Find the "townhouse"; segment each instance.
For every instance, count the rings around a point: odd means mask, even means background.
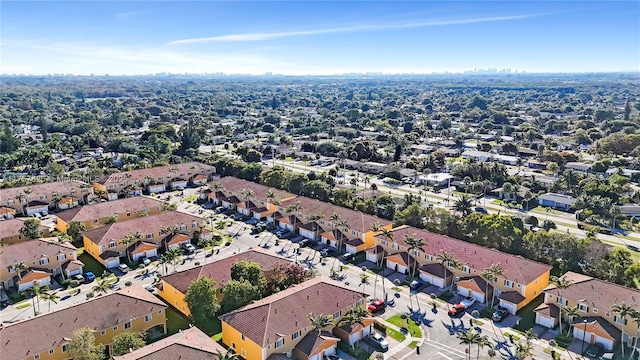
[[[215,167],[197,162],[186,163],[155,167],[115,173],[111,174],[93,182],[93,187],[95,191],[104,195],[108,200],[112,200],[131,195],[140,195],[144,192],[153,193],[159,193],[173,189],[182,189],[190,185],[197,186],[203,185],[207,182],[215,178]]]
[[[254,248],[226,258],[194,268],[168,275],[163,277],[158,292],[159,296],[186,316],[190,316],[190,311],[184,298],[189,285],[194,281],[204,277],[214,280],[219,289],[218,294],[218,299],[222,300],[222,294],[220,290],[224,284],[231,280],[231,267],[235,262],[242,261],[248,261],[258,263],[269,281],[269,272],[279,263],[289,264],[291,261],[267,250],[260,248]]]
[[[85,327],[90,328],[93,332],[97,343],[106,346],[106,352],[110,353],[110,344],[114,336],[124,331],[146,331],[148,336],[152,339],[166,334],[166,318],[165,311],[168,306],[140,286],[133,286],[122,290],[86,301],[80,303],[61,310],[41,315],[18,322],[0,324],[0,341],[2,341],[2,360],[57,360],[70,359],[69,348],[69,342],[75,330]]]
[[[77,259],[77,250],[72,244],[59,242],[58,238],[53,238],[42,238],[0,247],[0,286],[4,289],[15,287],[20,292],[32,287],[35,283],[41,286],[50,285],[52,276],[62,274],[64,278],[77,274],[82,273],[84,264]]]
[[[70,222],[79,222],[84,224],[86,230],[89,230],[106,225],[113,222],[127,220],[137,217],[153,215],[163,212],[166,208],[164,202],[156,199],[145,197],[132,197],[119,200],[92,204],[64,211],[57,214],[57,218],[56,229],[62,232],[66,232]]]
[[[167,241],[175,234],[167,234],[162,230],[166,227],[176,227],[179,233],[185,234],[191,237],[199,237],[206,222],[203,218],[176,211],[171,211],[148,216],[134,218],[130,220],[118,222],[83,232],[83,242],[85,250],[88,253],[107,268],[117,267],[120,263],[120,257],[127,257],[134,261],[146,257],[157,256],[159,248],[167,248],[163,241]],[[138,233],[142,236],[140,240],[131,243],[127,241],[129,236]]]
[[[377,246],[367,251],[367,259],[378,263],[382,260],[385,266],[399,272],[409,273],[417,267],[416,274],[425,282],[443,288],[454,285],[462,296],[472,296],[479,302],[490,303],[493,296],[497,298],[499,305],[506,308],[513,314],[542,293],[549,283],[550,271],[552,267],[517,256],[409,226],[403,225],[392,229],[392,238],[378,236],[376,240]],[[495,264],[503,270],[504,274],[489,282],[481,276],[483,271]],[[409,237],[421,238],[425,245],[420,249],[409,249],[409,244],[405,241]],[[460,263],[460,267],[453,267],[442,261],[442,252],[449,255]]]
[[[24,221],[21,219],[12,219],[8,220],[0,221],[0,246],[8,245],[28,240],[30,240],[19,233],[24,224]],[[49,229],[41,224],[38,229],[42,232],[42,237],[49,237]]]
[[[52,209],[62,210],[74,207],[88,202],[88,197],[93,194],[93,190],[90,185],[79,181],[61,181],[14,188],[0,189],[0,206],[7,207],[16,210],[18,214],[29,216],[33,214]]]
[[[573,272],[568,272],[561,277],[569,283],[566,288],[549,285],[544,292],[544,302],[535,309],[536,316],[535,323],[551,329],[559,326],[561,313],[563,327],[572,324],[572,333],[575,338],[591,343],[600,343],[608,350],[612,350],[617,344],[624,343],[630,347],[634,345],[640,327],[628,314],[625,318],[613,311],[614,305],[627,304],[640,311],[640,291]],[[571,317],[563,313],[563,308],[576,308],[578,316]]]
[[[226,354],[227,350],[196,327],[191,327],[166,338],[150,344],[129,353],[119,356],[114,356],[112,360],[139,360],[162,359],[178,359],[201,360],[209,359],[214,360],[218,360],[218,353]]]
[[[265,360],[271,356],[283,355],[299,359],[320,359],[335,354],[340,338],[332,334],[329,330],[340,325],[340,321],[351,308],[364,305],[365,297],[359,292],[351,289],[339,282],[321,276],[312,279],[252,303],[244,307],[220,316],[222,327],[222,343],[245,359]],[[308,318],[309,314],[333,316],[334,323],[320,332],[314,330]],[[356,336],[364,336],[364,329],[360,330]]]
[[[281,202],[295,198],[297,195],[280,190],[272,188],[256,183],[233,177],[224,177],[215,182],[216,185],[210,184],[211,189],[206,192],[207,199],[218,205],[228,208],[232,208],[245,215],[260,219],[266,218],[275,211],[275,203]]]
[[[276,210],[273,214],[274,220],[281,228],[296,231],[302,236],[313,241],[317,241],[340,249],[353,254],[375,246],[375,232],[370,229],[377,222],[381,228],[391,229],[393,225],[390,221],[360,212],[302,196],[299,196],[293,199],[285,201],[276,206]],[[299,209],[294,213],[287,212],[288,206],[299,203]]]

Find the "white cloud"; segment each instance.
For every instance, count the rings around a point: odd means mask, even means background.
[[[530,18],[544,15],[542,14],[527,14],[523,15],[519,15],[462,19],[404,23],[398,24],[376,24],[346,27],[293,31],[254,33],[233,34],[208,37],[182,39],[169,42],[168,45],[191,44],[217,42],[235,42],[262,41],[290,37],[344,33],[399,29],[438,26],[458,25],[489,22],[506,21]]]

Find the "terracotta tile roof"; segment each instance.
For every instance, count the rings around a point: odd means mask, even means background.
[[[415,259],[410,255],[406,252],[401,252],[391,255],[387,256],[387,261],[390,261],[397,264],[404,266],[413,266],[415,262]]]
[[[556,319],[558,318],[560,313],[560,309],[554,304],[549,304],[543,303],[537,307],[534,311],[541,314],[542,315]]]
[[[0,215],[4,215],[9,214],[14,215],[16,214],[16,210],[12,208],[8,207],[0,207]]]
[[[56,216],[66,222],[75,221],[83,222],[102,219],[114,214],[130,212],[133,218],[140,212],[149,210],[158,207],[162,208],[165,203],[158,200],[142,196],[126,198],[120,200],[110,201],[87,205],[58,213]],[[129,218],[124,218],[124,220]]]
[[[342,331],[350,335],[354,334],[358,332],[362,329],[374,323],[374,319],[370,318],[364,318],[361,323],[356,323],[352,325],[345,323],[338,326],[333,329],[334,335],[336,331]]]
[[[176,164],[122,172],[111,174],[102,179],[98,180],[97,182],[104,185],[125,183],[134,184],[137,179],[142,184],[147,176],[156,179],[162,177],[164,184],[169,180],[182,177],[189,178],[198,174],[211,175],[215,173],[215,167],[196,162],[187,162],[189,163]],[[177,171],[170,171],[175,169]]]
[[[267,193],[269,190],[273,191],[276,200],[281,200],[294,197],[297,195],[288,192],[256,183],[234,177],[227,176],[229,177],[224,177],[217,181],[217,182],[221,184],[228,196],[234,195],[239,196],[241,190],[246,188],[252,190],[255,194],[254,198],[266,202],[268,201],[267,197]]]
[[[40,199],[40,196],[46,196],[47,202],[53,202],[52,194],[56,194],[62,197],[73,194],[70,193],[75,190],[75,197],[80,197],[84,193],[81,191],[85,190],[87,194],[93,194],[93,189],[89,185],[83,182],[75,181],[62,181],[60,182],[55,182],[12,188],[0,189],[0,199],[3,205],[7,205],[7,200],[14,200],[13,208],[19,206],[18,201],[15,199],[17,195],[24,194],[24,190],[30,189],[31,191],[26,197],[30,200],[35,200]]]
[[[0,238],[4,238],[8,237],[17,236],[24,223],[22,219],[10,219],[8,220],[0,221]],[[39,228],[42,231],[49,229],[41,224]]]
[[[493,264],[497,264],[504,269],[504,277],[512,281],[523,284],[527,284],[533,281],[546,272],[550,271],[551,267],[547,265],[493,249],[487,248],[460,240],[409,226],[404,225],[393,229],[394,236],[392,241],[405,247],[409,247],[404,241],[405,235],[413,235],[425,240],[426,244],[423,248],[427,254],[431,254],[435,258],[441,251],[445,251],[451,254],[465,265],[480,272]]]
[[[621,339],[621,330],[616,327],[603,318],[598,316],[594,316],[592,317],[581,317],[575,318],[573,322],[573,326],[581,329],[584,328],[584,321],[586,320],[587,324],[586,328],[588,332],[593,332],[596,328],[607,334],[615,341]]]
[[[336,344],[340,339],[335,337],[331,333],[327,331],[322,331],[319,335],[316,331],[312,331],[304,337],[299,342],[294,348],[308,356],[312,356],[317,355],[318,352],[326,347],[327,342]]]
[[[120,257],[120,255],[118,252],[110,251],[106,251],[99,255],[104,260],[106,260]]]
[[[136,244],[134,248],[131,252],[131,254],[135,254],[152,250],[157,249],[157,246],[154,244],[144,242],[140,242]]]
[[[555,288],[553,285],[548,287],[545,292],[561,297],[568,300],[587,304],[590,308],[594,308],[607,311],[611,309],[614,304],[623,302],[627,304],[640,304],[640,290],[631,289],[626,287],[572,272],[568,272],[563,276],[572,283],[566,289]]]
[[[190,283],[202,277],[206,277],[214,280],[218,287],[231,280],[231,267],[233,263],[240,261],[249,261],[258,263],[263,271],[267,271],[271,269],[278,263],[285,262],[289,264],[290,260],[277,255],[270,251],[257,247],[217,261],[205,264],[201,266],[172,274],[162,278],[163,281],[172,286],[182,293],[186,293],[188,287]]]
[[[518,304],[526,300],[526,298],[518,292],[516,291],[506,291],[508,292],[503,292],[497,297],[500,299],[504,300],[513,304]]]
[[[380,254],[385,252],[384,248],[381,246],[380,245],[376,245],[376,246],[366,249],[365,251],[372,254]]]
[[[71,260],[69,261],[68,261],[62,265],[62,270],[65,271],[71,271],[81,269],[84,267],[84,263],[83,263],[79,260]]]
[[[51,276],[50,273],[43,271],[30,269],[25,272],[21,275],[21,279],[17,282],[20,284],[30,283],[37,280],[48,278]]]
[[[140,286],[132,286],[117,292],[95,298],[61,310],[52,312],[11,324],[3,324],[0,328],[0,337],[2,344],[2,360],[21,360],[58,347],[67,342],[74,330],[85,326],[97,331],[111,328],[116,325],[122,324],[133,319],[168,308],[165,304]]]
[[[365,244],[363,240],[359,238],[354,238],[356,239],[352,239],[346,242],[346,245],[349,245],[355,247]]]
[[[262,299],[232,312],[220,316],[221,320],[263,347],[274,342],[283,336],[289,337],[295,332],[311,325],[306,315],[310,313],[331,315],[342,309],[358,304],[363,298],[361,293],[347,287],[343,284],[322,275]]]
[[[173,235],[173,237],[169,240],[167,244],[178,244],[184,242],[189,241],[192,239],[190,237],[184,234],[182,234],[178,233],[178,234]]]
[[[419,267],[419,270],[436,276],[440,278],[442,278],[443,274],[445,274],[445,268],[439,263],[429,263],[431,264],[426,264]],[[453,274],[447,267],[446,272],[446,276],[447,278]]]
[[[0,247],[0,262],[1,266],[8,266],[22,262],[25,262],[28,266],[32,266],[33,262],[37,263],[43,257],[53,257],[60,253],[68,254],[70,252],[75,252],[76,248],[69,243],[59,243],[57,238],[44,238],[40,239],[34,239]]]
[[[127,235],[134,233],[138,231],[144,235],[152,233],[157,234],[164,226],[174,226],[187,225],[187,232],[193,232],[192,223],[196,222],[201,225],[203,218],[192,215],[176,211],[171,211],[148,216],[133,218],[129,220],[114,223],[84,232],[82,234],[96,244],[101,245],[105,245],[111,240],[118,241],[122,239]]]
[[[113,357],[114,360],[174,360],[183,358],[190,360],[218,360],[217,353],[226,354],[227,350],[212,339],[196,327],[192,327],[171,336],[145,346],[128,354]]]
[[[457,286],[461,287],[461,286],[476,292],[484,294],[488,288],[490,292],[493,287],[489,284],[487,289],[487,283],[482,277],[478,276],[471,276],[473,277],[462,278],[457,282]]]
[[[382,225],[390,224],[389,220],[384,219],[353,210],[337,206],[333,204],[301,196],[297,196],[296,198],[282,202],[280,206],[284,209],[288,206],[299,201],[302,207],[300,212],[306,215],[317,214],[323,216],[325,223],[331,222],[328,220],[333,214],[334,212],[340,215],[350,226],[350,230],[354,230],[363,233],[368,232],[374,222],[378,222]]]

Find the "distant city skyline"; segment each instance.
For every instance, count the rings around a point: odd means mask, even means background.
[[[162,73],[183,74],[223,73],[238,74],[328,75],[356,73],[405,74],[463,73],[481,69],[489,73],[509,69],[513,73],[640,72],[640,4],[635,1],[571,1],[563,2],[525,1],[480,1],[340,2],[286,1],[230,2],[207,1],[191,2],[147,1],[36,1],[6,2],[0,3],[0,73],[7,74],[141,75]]]

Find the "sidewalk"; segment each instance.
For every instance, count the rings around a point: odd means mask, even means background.
[[[402,342],[391,348],[385,354],[385,359],[403,359],[416,350],[409,348],[409,344],[414,341],[417,341],[419,347],[423,341],[423,337],[417,338],[407,334],[406,339]],[[376,321],[382,324],[387,327],[402,333],[401,329],[395,325],[392,324],[381,318],[377,318]]]

